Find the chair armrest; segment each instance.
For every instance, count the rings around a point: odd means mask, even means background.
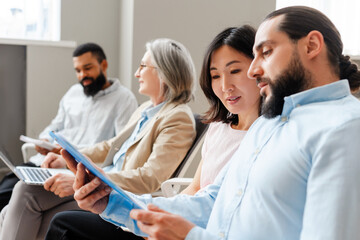
[[[24,163],[25,163],[29,162],[30,156],[33,156],[29,154],[30,151],[35,152],[36,152],[35,148],[35,144],[31,143],[24,143],[21,148]]]
[[[179,193],[181,185],[182,186],[189,186],[193,179],[191,178],[171,178],[173,179],[169,179],[163,182],[161,186],[162,194],[165,197],[171,197],[176,195]]]

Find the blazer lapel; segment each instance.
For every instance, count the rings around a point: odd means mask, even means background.
[[[103,161],[102,167],[110,165],[113,163],[113,158],[115,154],[119,151],[122,145],[131,135],[137,123],[141,117],[141,111],[135,118],[135,116],[131,118],[130,122],[127,125],[121,132],[114,142],[113,142],[109,151],[104,162]],[[146,107],[145,105],[144,110]]]
[[[133,143],[129,148],[133,145],[135,144],[142,139],[145,135],[146,134],[151,131],[152,128],[154,124],[159,118],[159,117],[163,115],[164,111],[165,113],[169,112],[167,111],[175,107],[178,104],[170,103],[165,103],[165,105],[160,109],[158,113],[156,113],[152,119],[148,122],[144,128],[138,135]]]
[[[128,126],[114,142],[106,158],[106,159],[102,165],[102,167],[112,164],[114,155],[115,155],[117,151],[119,151],[122,144],[130,137],[136,126],[138,121],[141,119],[141,113],[140,113],[138,118],[133,120],[134,121],[130,124]],[[147,133],[151,131],[154,124],[159,118],[161,116],[165,113],[165,114],[171,109],[177,106],[177,104],[173,103],[166,103],[152,119],[148,122],[144,128],[138,135],[134,141],[129,147],[128,150],[131,148],[144,137]],[[149,104],[147,107],[150,106]],[[146,108],[145,106],[144,109]]]

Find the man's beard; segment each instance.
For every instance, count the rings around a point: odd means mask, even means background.
[[[98,77],[95,79],[91,77],[84,77],[80,82],[84,89],[84,94],[87,96],[93,96],[95,95],[102,89],[106,82],[106,79],[102,71],[101,71]],[[82,85],[85,80],[91,80],[92,82],[92,83],[86,86]]]
[[[257,82],[266,82],[269,86],[270,92],[271,90],[271,94],[266,101],[264,96],[263,99],[263,103],[261,109],[261,114],[266,118],[273,118],[281,114],[283,110],[284,102],[284,97],[303,91],[309,88],[312,82],[311,77],[311,73],[306,70],[303,65],[296,51],[293,56],[286,70],[282,73],[274,80],[270,80],[269,78],[265,78],[257,79]]]

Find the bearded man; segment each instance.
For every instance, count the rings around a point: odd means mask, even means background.
[[[86,43],[78,46],[73,53],[73,63],[77,78],[79,82],[71,87],[61,99],[56,117],[52,121],[40,134],[39,138],[46,141],[54,142],[48,133],[52,131],[60,133],[79,148],[91,146],[99,142],[107,140],[115,136],[121,131],[128,121],[133,112],[137,109],[137,102],[135,96],[131,91],[120,84],[119,80],[115,79],[107,79],[107,73],[108,63],[103,49],[98,45],[94,43]],[[3,178],[0,184],[0,210],[7,205],[12,194],[13,187],[19,180],[12,172]],[[38,153],[30,158],[30,162],[25,164],[28,166],[39,166],[43,163],[45,156],[49,153],[59,153],[60,147],[49,150],[38,146],[34,146]],[[55,166],[43,166],[46,167],[57,167]]]

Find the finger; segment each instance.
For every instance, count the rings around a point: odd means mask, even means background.
[[[55,193],[54,194],[59,196],[60,194],[60,189],[59,188],[55,188],[57,189],[53,189],[55,190],[51,192]]]
[[[77,163],[74,159],[66,150],[62,149],[60,152],[62,156],[65,160],[69,169],[75,174],[77,169]]]
[[[49,152],[47,151],[41,151],[40,154],[45,155]]]
[[[50,191],[54,192],[55,193],[58,188],[58,191],[62,190],[60,189],[59,188],[60,183],[59,185],[60,181],[61,183],[62,174],[58,174],[60,173],[57,174],[52,177],[53,178],[53,182],[51,186],[50,187]]]
[[[107,186],[103,188],[99,188],[99,187],[101,184],[102,183],[99,178],[95,178],[87,184],[78,189],[75,194],[74,197],[76,200],[81,200],[85,198],[88,198],[89,200],[96,201],[110,193],[111,189],[112,188],[107,187]],[[88,196],[91,195],[93,196]]]
[[[48,191],[52,191],[50,189],[53,184],[55,180],[55,176],[48,178],[44,183],[44,189]]]
[[[154,215],[155,214],[151,212],[146,210],[136,209],[134,209],[130,211],[130,217],[138,221],[140,221],[147,224],[152,224],[154,223],[153,219]]]
[[[96,176],[86,168],[85,169],[85,174],[86,172],[85,177],[85,181],[89,182],[91,180],[95,178]]]
[[[54,157],[53,153],[50,153],[46,155],[42,164],[41,165],[42,168],[49,168],[49,165],[52,160]]]
[[[57,166],[56,159],[52,160],[54,161],[49,162],[48,167],[49,168],[57,168]]]
[[[96,214],[100,214],[101,213],[105,210],[109,200],[109,198],[110,197],[106,196],[99,198],[99,200],[94,200],[93,197],[95,195],[91,194],[89,197],[83,200],[77,200],[77,203],[80,208],[84,210],[90,211]],[[97,196],[100,193],[96,193]]]
[[[149,235],[149,239],[154,239],[156,238],[152,238],[153,234],[153,229],[154,225],[147,224],[140,221],[138,221],[137,224],[141,231]]]
[[[167,212],[161,209],[157,206],[151,203],[147,205],[147,207],[149,211],[158,212],[167,213]]]
[[[111,191],[111,189],[110,187],[106,187],[103,189],[94,191],[90,193],[85,197],[81,199],[78,199],[78,196],[80,196],[76,194],[82,190],[75,192],[75,193],[74,197],[78,204],[80,208],[87,210],[91,210],[97,202],[103,200],[101,199],[107,198]]]
[[[43,148],[37,145],[35,145],[35,150],[39,152],[43,152],[45,150]]]
[[[77,166],[77,168],[75,178],[74,184],[73,187],[75,191],[83,186],[84,186],[85,182],[85,178],[86,174],[85,167],[84,168],[83,164],[79,163]]]
[[[52,149],[51,152],[53,152],[57,154],[60,154],[60,152],[62,148],[60,147],[56,147]]]
[[[40,154],[45,155],[49,152],[47,149],[42,148],[38,147],[40,148],[36,149]]]
[[[45,161],[44,160],[40,167],[43,168],[49,168],[48,165],[49,164]]]
[[[84,197],[88,195],[92,192],[94,191],[100,186],[101,182],[98,178],[94,178],[93,180],[81,187],[81,189],[79,189],[80,196],[82,196]]]

